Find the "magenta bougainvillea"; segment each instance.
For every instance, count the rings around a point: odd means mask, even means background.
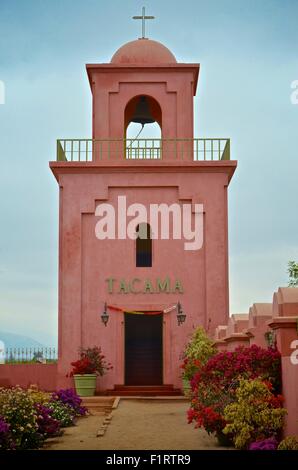
[[[249,347],[238,347],[235,351],[231,352],[226,351],[218,353],[211,357],[206,364],[199,368],[192,378],[191,383],[192,393],[191,406],[188,412],[188,419],[189,423],[194,423],[198,427],[204,427],[208,433],[220,433],[226,424],[223,414],[224,408],[235,400],[235,391],[239,384],[240,378],[250,379],[259,378],[267,384],[274,394],[278,394],[280,390],[281,364],[280,353],[274,348],[265,349],[255,345]]]
[[[280,354],[277,349],[273,348],[264,349],[256,345],[248,347],[238,347],[232,352],[225,351],[217,354],[210,358],[207,363],[198,373],[193,376],[192,385],[195,388],[200,380],[208,379],[212,379],[212,381],[225,386],[230,384],[231,382],[240,377],[245,378],[254,378],[261,377],[271,383],[276,392],[280,392],[281,363]]]
[[[31,388],[27,390],[17,387],[11,388],[0,388],[0,451],[5,450],[18,449],[22,450],[27,449],[35,449],[41,447],[47,438],[63,434],[62,428],[74,424],[76,417],[84,415],[89,411],[81,405],[82,400],[72,389],[60,390],[50,395],[35,388]]]
[[[42,404],[36,403],[35,405],[35,409],[37,417],[38,432],[45,438],[57,436],[61,434],[61,429],[60,422],[51,416],[52,410],[46,406]]]
[[[82,400],[73,389],[69,388],[71,389],[61,389],[56,392],[55,391],[52,395],[51,401],[60,401],[64,404],[66,404],[70,406],[74,411],[76,416],[83,416],[87,414],[87,408],[81,405],[82,401]]]
[[[0,450],[11,450],[15,448],[15,445],[13,440],[11,431],[10,426],[1,415],[0,417]]]
[[[260,441],[254,442],[249,445],[249,450],[276,450],[278,445],[278,442],[275,437],[271,437]]]

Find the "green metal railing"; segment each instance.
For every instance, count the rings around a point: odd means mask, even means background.
[[[88,162],[102,160],[113,160],[117,159],[140,160],[148,159],[153,160],[168,159],[202,161],[206,160],[211,161],[230,160],[230,139],[216,138],[207,138],[203,139],[104,139],[100,140],[84,139],[67,139],[57,140],[57,161],[84,162]]]

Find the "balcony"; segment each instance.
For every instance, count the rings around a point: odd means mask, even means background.
[[[57,140],[57,162],[91,162],[128,160],[131,161],[138,160],[189,161],[217,161],[230,160],[230,139],[218,138],[208,138],[204,139],[105,139],[101,140],[83,139],[67,139]]]

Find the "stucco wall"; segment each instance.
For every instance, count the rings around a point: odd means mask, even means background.
[[[19,385],[25,388],[35,383],[41,390],[52,391],[56,389],[57,364],[6,364],[4,365],[0,365],[0,386],[12,386]]]

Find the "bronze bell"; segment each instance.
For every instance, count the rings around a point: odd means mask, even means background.
[[[154,123],[155,119],[151,115],[147,99],[145,96],[140,96],[140,97],[136,105],[136,107],[133,115],[130,122],[140,123],[143,127],[145,124]]]

